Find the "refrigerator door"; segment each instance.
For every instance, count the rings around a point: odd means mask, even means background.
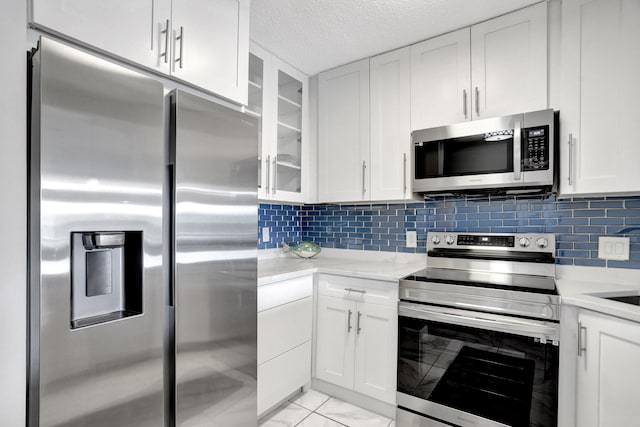
[[[164,422],[163,385],[162,203],[163,163],[163,86],[155,80],[43,37],[38,50],[32,57],[31,102],[29,229],[30,238],[29,251],[29,426],[162,426]]]
[[[258,121],[252,117],[181,91],[174,91],[172,95],[172,113],[175,207],[175,281],[174,285],[175,317],[176,377],[175,406],[177,426],[256,426],[257,316],[257,171]]]

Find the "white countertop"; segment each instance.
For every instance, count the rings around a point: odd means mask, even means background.
[[[397,282],[401,278],[426,267],[426,255],[387,252],[359,251],[327,248],[312,259],[302,259],[290,253],[284,255],[277,249],[259,251],[258,266],[258,286],[278,281],[285,280],[317,272],[393,282]],[[634,321],[640,322],[640,307],[601,298],[595,295],[617,296],[629,293],[640,294],[640,270],[611,268],[568,266],[557,265],[556,270],[556,284],[563,304],[572,305]]]
[[[259,251],[258,264],[258,286],[276,281],[284,280],[318,272],[385,281],[396,282],[401,278],[426,267],[426,254],[410,254],[390,252],[361,251],[325,248],[322,252],[312,259],[302,259],[291,253],[281,254],[279,249]]]
[[[638,322],[640,322],[640,307],[633,305],[601,298],[595,295],[614,296],[619,296],[631,293],[640,294],[640,271],[629,269],[565,266],[556,266],[556,285],[561,296],[562,304],[567,304]]]

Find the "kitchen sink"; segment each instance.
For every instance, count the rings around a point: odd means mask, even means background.
[[[636,291],[625,293],[617,293],[595,294],[591,294],[594,296],[605,299],[613,301],[621,302],[627,304],[638,306],[640,306],[640,293]]]

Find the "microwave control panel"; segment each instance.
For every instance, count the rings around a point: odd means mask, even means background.
[[[523,170],[527,171],[542,170],[549,169],[549,145],[550,147],[549,125],[534,127],[523,129]]]

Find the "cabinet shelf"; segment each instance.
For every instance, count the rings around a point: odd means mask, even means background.
[[[301,166],[292,163],[280,161],[278,161],[275,163],[279,166],[281,166],[293,169],[301,170]]]
[[[259,90],[262,90],[262,85],[253,81],[249,80],[248,82],[250,86]]]
[[[302,108],[300,104],[292,100],[281,95],[278,95],[278,112],[279,116],[296,112],[301,112],[301,108]]]
[[[279,130],[282,129],[283,131],[281,134],[279,131],[279,137],[283,137],[290,136],[295,134],[299,134],[301,133],[301,129],[291,126],[282,122],[278,121]]]
[[[254,111],[248,108],[245,108],[244,112],[252,116],[259,118],[263,117],[261,116],[263,115],[258,112]]]

